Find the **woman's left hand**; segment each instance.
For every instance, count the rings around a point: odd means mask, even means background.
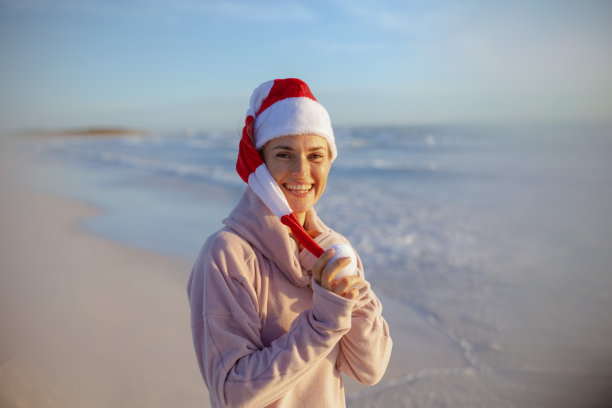
[[[335,276],[342,268],[350,263],[350,258],[347,257],[338,259],[333,262],[329,262],[333,256],[335,251],[329,248],[314,264],[312,270],[313,276],[316,282],[324,288],[338,295],[348,299],[353,300],[357,298],[359,291],[356,287],[363,279],[357,275],[346,276],[338,280],[335,279]]]

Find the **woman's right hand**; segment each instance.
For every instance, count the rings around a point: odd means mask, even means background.
[[[346,276],[338,280],[335,279],[335,276],[342,268],[350,263],[350,258],[346,257],[338,259],[333,262],[329,262],[335,253],[334,249],[330,248],[315,262],[312,269],[313,277],[318,284],[324,288],[338,295],[351,300],[357,299],[359,292],[356,287],[363,279],[357,275]]]

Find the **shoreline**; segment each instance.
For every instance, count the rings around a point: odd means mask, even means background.
[[[171,405],[208,407],[207,391],[199,372],[193,351],[189,321],[189,306],[184,288],[194,259],[134,248],[123,243],[98,236],[84,228],[83,220],[100,215],[103,210],[75,199],[36,189],[36,173],[45,170],[40,164],[29,165],[26,173],[15,171],[25,167],[18,157],[12,157],[3,149],[2,157],[3,177],[0,181],[0,219],[3,225],[0,297],[3,332],[0,336],[0,395],[9,404],[17,400],[27,401],[25,406],[62,407],[80,406],[105,407],[117,405],[159,407]],[[344,377],[348,407],[359,406],[359,398],[385,389],[407,375],[425,370],[466,367],[461,351],[413,309],[378,290],[394,342],[393,357],[386,374],[378,385],[369,388]]]
[[[208,397],[194,357],[189,321],[189,309],[185,287],[193,260],[133,248],[88,233],[81,224],[84,219],[100,214],[101,210],[91,205],[36,189],[36,173],[45,170],[36,163],[25,165],[13,149],[12,141],[2,140],[0,190],[1,255],[0,260],[0,317],[3,329],[0,335],[0,405],[24,407],[97,407],[128,406],[133,407],[208,406]]]
[[[0,405],[22,401],[27,406],[55,407],[166,406],[177,403],[181,406],[207,406],[208,398],[193,354],[189,321],[189,309],[184,287],[191,265],[190,261],[126,247],[86,233],[78,224],[83,218],[97,214],[98,209],[61,197],[25,191],[12,190],[10,202],[2,202],[2,224],[11,231],[11,238],[3,236],[1,299],[3,328],[0,355]]]
[[[78,224],[84,219],[98,214],[100,210],[90,205],[53,195],[24,191],[19,193],[20,209],[31,215],[40,204],[52,215],[47,221],[32,219],[47,230],[31,245],[48,247],[32,259],[14,248],[13,257],[3,256],[2,271],[52,271],[54,276],[20,276],[16,273],[3,273],[0,305],[4,311],[21,310],[20,316],[2,316],[4,329],[1,343],[9,347],[0,348],[0,393],[7,399],[6,378],[17,378],[17,384],[10,384],[13,399],[31,400],[31,406],[84,406],[103,407],[114,406],[119,399],[131,406],[161,407],[172,401],[182,401],[181,406],[208,406],[208,396],[193,353],[189,323],[189,308],[184,287],[192,262],[186,258],[137,249],[89,234]],[[345,376],[345,389],[348,406],[359,406],[358,398],[378,393],[412,372],[447,369],[449,362],[455,368],[465,368],[463,357],[450,341],[428,324],[416,311],[388,297],[379,290],[377,294],[381,299],[394,341],[393,359],[380,383],[372,387],[359,384]],[[16,247],[30,240],[27,227],[14,242]],[[99,262],[84,275],[80,264],[89,264],[93,258]],[[8,292],[29,294],[35,299],[17,299]],[[156,316],[162,316],[164,328],[159,327]],[[76,259],[68,257],[83,251]],[[32,204],[24,206],[23,199]]]
[[[52,130],[48,129],[34,129],[17,132],[17,134],[27,137],[37,138],[68,137],[80,138],[103,137],[143,137],[149,135],[149,131],[142,129],[136,129],[120,127],[90,127],[86,128],[69,128]]]

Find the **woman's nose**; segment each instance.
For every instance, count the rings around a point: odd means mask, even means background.
[[[297,157],[294,163],[294,175],[300,178],[306,178],[309,176],[310,170],[310,165],[307,159],[303,157]]]

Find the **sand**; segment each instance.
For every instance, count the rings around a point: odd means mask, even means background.
[[[208,398],[193,356],[185,284],[191,264],[189,260],[154,254],[122,246],[84,233],[78,226],[79,220],[96,215],[100,210],[67,199],[21,188],[24,180],[6,176],[24,168],[3,153],[0,218],[1,222],[0,305],[2,328],[0,340],[0,406],[5,407],[108,407],[207,406]]]
[[[127,407],[208,406],[208,395],[199,373],[192,348],[188,305],[185,286],[193,259],[151,253],[87,234],[78,222],[101,213],[99,209],[67,198],[36,191],[36,173],[45,170],[34,163],[27,163],[28,173],[19,157],[12,154],[4,138],[1,148],[0,252],[0,407]],[[397,400],[398,381],[429,370],[467,367],[462,352],[446,337],[408,307],[379,293],[395,344],[391,364],[381,383],[373,387],[362,386],[347,378],[346,385],[348,406],[358,406],[361,397],[392,389]]]

